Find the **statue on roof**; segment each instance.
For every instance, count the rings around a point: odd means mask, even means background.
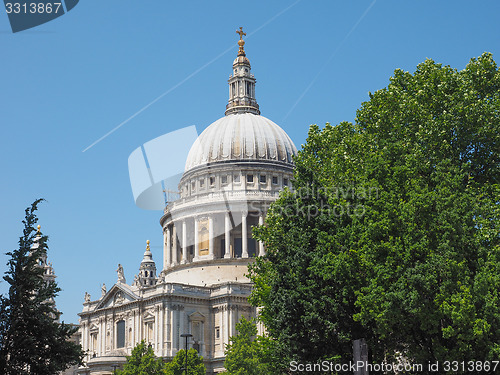
[[[126,278],[125,280],[124,272],[123,268],[121,264],[118,264],[118,269],[116,270],[118,277],[118,282],[121,283],[126,283]]]

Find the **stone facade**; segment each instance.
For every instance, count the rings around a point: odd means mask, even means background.
[[[247,301],[252,286],[246,276],[248,263],[256,256],[265,254],[265,247],[251,238],[252,227],[263,223],[268,207],[278,196],[282,189],[289,186],[293,168],[292,156],[298,152],[287,134],[276,124],[261,115],[255,96],[255,79],[250,70],[250,63],[244,51],[243,33],[240,28],[239,53],[233,64],[233,72],[229,79],[230,94],[225,116],[208,127],[192,146],[186,161],[185,171],[179,183],[179,199],[167,204],[160,220],[164,240],[162,270],[158,275],[148,243],[137,275],[131,285],[126,283],[121,266],[117,269],[118,281],[108,290],[103,286],[101,298],[93,301],[87,296],[80,317],[80,329],[82,348],[88,353],[84,366],[77,370],[79,374],[111,374],[114,368],[123,364],[134,346],[142,340],[151,345],[156,355],[168,362],[186,343],[180,334],[189,333],[188,346],[196,349],[204,358],[208,374],[223,372],[224,350],[231,336],[236,334],[235,326],[241,317],[251,318],[256,316],[256,310]]]

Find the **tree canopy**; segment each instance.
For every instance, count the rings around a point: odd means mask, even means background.
[[[57,322],[61,314],[55,307],[54,299],[60,290],[55,281],[45,280],[43,276],[44,270],[39,264],[40,259],[46,257],[48,248],[47,243],[48,237],[37,232],[34,226],[38,220],[35,214],[37,207],[41,200],[36,200],[25,212],[23,236],[19,238],[19,248],[7,253],[10,258],[7,264],[8,268],[3,279],[10,285],[8,295],[0,297],[0,373],[8,375],[17,375],[28,374],[47,375],[56,374],[72,365],[79,364],[83,356],[81,346],[68,340],[77,329],[69,325]]]
[[[192,375],[206,375],[206,370],[205,366],[203,362],[203,357],[201,357],[195,349],[192,348],[188,350],[187,363],[188,373]],[[165,374],[170,375],[182,375],[186,374],[185,368],[186,352],[184,349],[180,349],[171,362],[167,363],[166,368]]]
[[[257,327],[253,320],[249,321],[243,317],[236,325],[237,335],[230,337],[230,343],[226,346],[225,355],[225,362],[226,374],[231,375],[265,375],[275,373],[275,366],[276,360],[273,356],[274,353],[272,344],[269,337],[265,336],[257,335]]]
[[[265,225],[254,230],[256,238],[265,242],[267,255],[250,266],[250,276],[255,285],[251,300],[254,305],[262,307],[261,318],[283,358],[283,366],[293,358],[311,362],[321,359],[352,360],[352,339],[364,338],[368,341],[372,362],[393,361],[400,355],[415,363],[450,360],[465,361],[499,359],[500,349],[500,73],[491,55],[486,53],[473,60],[461,71],[427,60],[419,65],[413,74],[396,69],[387,87],[372,94],[357,112],[355,124],[344,122],[336,126],[311,126],[306,143],[295,159],[293,189],[284,191],[268,212]]]
[[[135,346],[132,351],[131,356],[127,357],[127,361],[124,365],[122,370],[115,370],[115,375],[162,375],[166,374],[165,369],[165,365],[161,358],[157,358],[154,353],[152,347],[147,346],[144,340],[143,340]]]

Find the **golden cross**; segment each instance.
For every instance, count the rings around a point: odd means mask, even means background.
[[[243,31],[241,26],[238,31],[237,29],[236,32],[236,33],[240,35],[240,40],[242,40],[242,37],[247,35]]]

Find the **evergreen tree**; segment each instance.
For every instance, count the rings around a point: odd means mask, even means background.
[[[190,375],[206,375],[206,370],[205,366],[203,362],[203,357],[199,355],[197,351],[193,348],[188,350],[187,364],[188,368],[188,372],[185,371],[185,367],[186,353],[184,349],[179,350],[171,362],[167,363],[166,368],[166,375],[183,375],[188,373]]]
[[[61,313],[55,308],[54,300],[60,289],[54,281],[46,281],[43,277],[44,269],[38,265],[39,260],[47,254],[47,236],[41,235],[34,227],[38,220],[35,214],[37,207],[42,199],[38,199],[25,212],[23,236],[19,239],[19,248],[6,254],[11,257],[7,264],[8,268],[3,279],[10,285],[8,295],[0,297],[0,373],[7,375],[17,375],[28,374],[47,375],[56,374],[72,365],[79,364],[83,356],[80,345],[70,342],[69,337],[78,330],[69,325],[57,322]]]
[[[127,361],[123,367],[123,370],[116,370],[115,375],[161,375],[166,374],[165,369],[165,365],[161,358],[156,357],[152,348],[146,345],[144,340],[143,340],[133,348],[131,356],[127,357]]]

